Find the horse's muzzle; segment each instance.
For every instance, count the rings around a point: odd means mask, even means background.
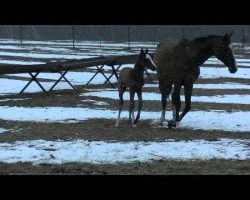
[[[236,73],[238,69],[237,65],[234,67],[229,68],[230,73]]]

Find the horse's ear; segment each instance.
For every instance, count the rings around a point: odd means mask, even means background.
[[[146,47],[145,53],[148,54],[148,49]]]
[[[141,54],[145,53],[144,52],[143,48],[141,48]]]
[[[227,32],[224,36],[224,39],[228,38],[228,34]]]
[[[231,43],[231,39],[232,31],[228,36],[228,33],[225,34],[223,38],[224,43],[230,44]]]
[[[230,39],[233,33],[233,31],[231,31],[228,36]]]

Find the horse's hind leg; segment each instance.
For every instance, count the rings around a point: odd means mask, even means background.
[[[142,91],[138,91],[137,94],[139,102],[138,109],[137,117],[136,118],[133,123],[133,126],[136,126],[137,123],[140,118],[140,113],[142,109],[143,104],[142,95]]]
[[[131,122],[134,121],[134,101],[135,91],[134,91],[130,89],[130,99],[129,114],[129,124],[133,123]],[[131,116],[132,114],[132,118],[131,120]]]
[[[119,125],[120,117],[124,102],[123,97],[124,91],[125,93],[126,87],[123,85],[122,84],[119,88],[119,107],[118,116],[115,127],[119,127]]]
[[[173,120],[170,120],[168,124],[168,126],[171,130],[172,127],[176,127],[178,122],[180,122],[179,113],[181,105],[180,97],[180,93],[181,85],[177,84],[174,86],[174,90],[172,96],[173,113]]]
[[[163,124],[165,120],[165,116],[166,108],[167,99],[170,93],[172,88],[172,84],[170,82],[168,83],[163,82],[165,81],[161,81],[159,78],[159,87],[161,94],[162,110],[162,114],[160,120],[160,124],[164,125]]]
[[[184,85],[185,99],[185,107],[183,111],[180,116],[180,121],[182,120],[184,116],[188,113],[191,108],[191,98],[193,87],[193,83],[188,83],[190,84],[186,84]]]

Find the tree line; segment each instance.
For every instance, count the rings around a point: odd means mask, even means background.
[[[73,38],[76,40],[110,41],[116,42],[137,41],[144,41],[157,42],[168,39],[177,39],[184,38],[191,39],[195,37],[204,36],[210,34],[225,34],[226,31],[235,31],[232,38],[233,42],[241,42],[243,36],[248,42],[250,34],[250,25],[0,25],[0,38],[5,39],[39,40],[70,40]]]

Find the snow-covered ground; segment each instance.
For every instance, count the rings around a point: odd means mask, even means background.
[[[233,74],[229,72],[228,68],[224,67],[226,68],[207,67],[201,67],[200,72],[200,78],[206,79],[223,78],[237,78],[246,79],[250,79],[250,68],[239,68],[237,72]]]
[[[214,89],[218,90],[233,89],[248,89],[246,90],[250,89],[250,85],[243,84],[239,83],[227,82],[223,83],[213,84],[195,84],[194,83],[193,88],[198,89]],[[158,83],[156,84],[146,84],[145,83],[144,88],[151,88],[149,87],[155,88],[159,88],[159,84]]]
[[[4,78],[0,78],[0,95],[6,94],[19,93],[28,82],[29,81],[21,80],[17,80]],[[81,85],[85,84],[91,79],[94,74],[95,73],[87,72],[69,72],[66,76],[71,83],[75,85]],[[41,78],[53,80],[57,80],[61,75],[58,73],[48,73],[44,74],[39,74],[37,78]],[[41,88],[34,82],[32,82],[25,91],[27,93],[41,92]],[[57,85],[53,90],[72,89],[67,82],[60,81]],[[98,74],[91,82],[91,84],[102,84],[106,79],[100,74]],[[41,85],[47,90],[51,88],[55,81],[54,82],[50,82],[40,81]],[[109,80],[112,82],[116,82],[116,78],[114,76]],[[25,77],[30,77],[30,75],[24,74],[19,74],[20,76]]]
[[[165,158],[168,159],[237,159],[244,160],[250,158],[249,144],[250,140],[244,140],[228,139],[224,138],[217,141],[194,140],[190,141],[180,141],[168,140],[160,142],[140,142],[88,141],[84,140],[62,141],[47,141],[43,140],[25,141],[18,141],[14,143],[0,143],[0,161],[12,163],[18,162],[49,163],[59,164],[69,162],[113,163],[122,162],[120,163],[137,161],[144,162]],[[123,49],[127,47],[127,43],[120,43],[81,41],[75,43],[78,49],[75,52],[72,48],[72,41],[24,41],[25,45],[20,46],[18,40],[0,40],[0,56],[4,56],[0,61],[1,64],[18,64],[22,65],[43,64],[44,59],[57,61],[58,60],[77,59],[88,58],[102,55],[133,54],[141,48],[149,48],[152,53],[157,44],[151,43],[141,43],[135,42],[130,45],[136,51],[128,52]],[[116,110],[110,110],[104,107],[110,105],[106,102],[89,99],[82,100],[83,106],[87,103],[92,103],[97,108],[83,108],[81,103],[74,107],[42,107],[0,106],[0,119],[12,121],[29,121],[45,123],[51,123],[55,122],[66,123],[76,123],[83,120],[96,119],[110,119],[114,120],[114,126],[118,114]],[[201,130],[216,130],[233,132],[237,134],[250,132],[250,111],[237,111],[227,112],[224,110],[212,110],[208,111],[196,110],[192,110],[188,114],[182,121],[180,125],[180,129]],[[250,84],[235,83],[234,78],[245,79],[250,79],[250,68],[239,68],[237,73],[231,74],[226,67],[222,68],[216,68],[215,65],[221,65],[223,64],[212,56],[206,63],[210,67],[201,67],[201,79],[229,78],[233,82],[201,84],[195,84],[193,88],[208,89],[229,89],[250,90]],[[192,96],[192,102],[200,102],[219,103],[222,105],[227,103],[248,105],[250,101],[250,95],[229,94],[229,95],[199,96]],[[0,102],[13,101],[21,101],[30,100],[30,98],[2,98],[3,95],[15,93],[19,93],[23,87],[27,84],[27,81],[21,80],[16,80],[15,79],[0,78],[0,92],[1,98]],[[117,89],[92,89],[80,96],[94,96],[119,100]],[[82,85],[87,83],[94,73],[90,72],[70,72],[65,76],[75,85]],[[142,111],[141,116],[141,120],[151,120],[150,124],[152,128],[163,128],[158,123],[162,112],[152,112]],[[161,98],[159,93],[143,92],[143,99],[151,101],[153,100],[160,101]],[[38,78],[57,80],[61,74],[55,73],[40,73]],[[236,60],[239,66],[250,66],[250,60],[237,56]],[[90,84],[102,84],[106,79],[99,73]],[[27,88],[26,92],[37,92],[42,90],[34,82]],[[71,89],[68,83],[60,82],[54,89]],[[50,82],[42,81],[41,83],[47,90],[52,86],[54,82]],[[123,111],[121,115],[123,121],[128,119],[128,111]],[[172,112],[166,111],[166,119],[172,119]],[[10,76],[23,77],[29,77],[29,74],[16,74]],[[158,87],[158,83],[154,84],[148,84],[144,87]],[[130,100],[127,91],[124,95],[124,100]],[[4,134],[7,130],[0,127],[0,133]],[[112,77],[111,82],[116,82],[115,77]],[[104,70],[110,70],[110,67],[105,66]],[[122,67],[133,67],[133,65],[125,65]],[[149,70],[148,73],[156,73]],[[184,96],[180,97],[184,102]]]
[[[192,102],[200,102],[219,103],[223,103],[242,104],[249,104],[250,100],[250,95],[240,95],[234,94],[236,95],[226,95],[206,96],[192,96]],[[111,91],[105,90],[97,89],[91,92],[82,93],[81,96],[94,96],[104,98],[117,99],[119,98],[118,93],[118,91],[110,90]],[[143,92],[142,96],[143,100],[152,101],[161,101],[161,94],[152,92]],[[130,99],[129,92],[125,92],[123,96],[124,101],[125,100],[129,100]],[[181,94],[181,101],[185,101],[185,96]],[[139,100],[136,94],[135,96],[135,100]]]
[[[47,163],[60,164],[71,162],[86,162],[96,164],[112,164],[138,162],[147,162],[164,159],[189,160],[187,159],[195,160],[200,159],[204,160],[215,159],[247,160],[250,159],[250,150],[249,146],[250,140],[236,140],[223,138],[216,141],[197,140],[187,141],[180,141],[168,140],[161,142],[122,142],[88,141],[84,140],[62,141],[47,141],[43,140],[23,141],[18,141],[14,143],[0,143],[0,161],[9,163],[24,162],[31,162],[35,164]]]
[[[0,106],[0,119],[4,120],[23,121],[46,122],[51,123],[55,122],[68,123],[76,123],[83,120],[94,119],[114,119],[114,124],[117,117],[117,111],[109,110],[104,107],[101,109],[96,109],[76,107],[68,108],[70,107],[35,107],[31,108],[27,107],[18,107]],[[194,129],[209,130],[220,130],[238,132],[250,132],[250,123],[249,119],[250,113],[249,111],[243,111],[227,112],[222,110],[218,111],[213,110],[211,111],[191,111],[188,113],[188,117],[185,117],[180,124],[180,128]],[[152,121],[152,126],[157,126],[157,122],[160,118],[161,112],[152,112],[142,111],[141,116],[141,120],[151,120],[156,119],[156,121]],[[123,111],[121,115],[122,118],[128,118],[128,111]],[[167,119],[172,119],[172,112],[168,111],[167,110],[166,115]]]
[[[228,70],[227,68],[222,68],[206,67],[202,67],[200,71],[201,71],[200,78],[206,79],[225,78],[235,78],[250,79],[250,69],[246,68],[239,68],[239,69],[235,74],[231,74]],[[69,72],[67,75],[67,77],[71,77],[73,79],[78,79],[79,81],[79,75],[81,77],[81,81],[84,81],[87,77],[85,79],[85,74],[83,74],[80,72]],[[42,78],[46,78],[53,79],[53,80],[57,79],[57,76],[53,76],[56,74],[52,73],[40,73],[38,77]],[[20,73],[22,74],[15,74],[15,76],[25,77],[29,77],[29,75],[24,73]],[[132,65],[125,65],[122,67],[132,67]],[[147,71],[150,73],[156,73],[149,70]],[[110,70],[111,68],[109,67],[104,68]]]
[[[13,64],[18,65],[34,65],[45,64],[45,62],[40,62],[28,61],[14,60],[0,59],[0,63],[5,64],[11,64],[15,65]]]

